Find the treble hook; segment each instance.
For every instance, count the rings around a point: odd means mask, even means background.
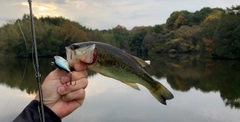
[[[63,58],[60,56],[54,56],[54,63],[58,68],[63,70],[69,73],[70,73],[70,81],[70,85],[75,86],[76,85],[76,81],[73,85],[72,82],[72,73],[70,69],[68,61]],[[67,87],[69,84],[67,83],[66,83]]]
[[[68,72],[70,73],[70,85],[75,86],[76,84],[76,83],[75,81],[73,85],[72,82],[73,84],[72,79],[72,72]],[[68,86],[69,86],[67,82],[66,84]]]

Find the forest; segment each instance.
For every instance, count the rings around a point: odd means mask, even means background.
[[[212,58],[235,59],[240,59],[240,4],[226,9],[205,7],[200,10],[194,12],[190,12],[186,10],[172,12],[164,24],[152,26],[136,26],[130,30],[127,30],[124,26],[120,25],[108,30],[101,30],[88,28],[75,21],[70,20],[63,17],[42,17],[38,18],[34,17],[38,52],[40,57],[45,57],[57,55],[65,55],[65,47],[75,42],[94,41],[109,43],[129,53],[142,57],[146,57],[172,53],[177,54],[185,53],[190,54],[197,54],[207,56]],[[0,57],[27,57],[32,55],[32,43],[30,18],[28,14],[24,14],[23,17],[14,21],[10,21],[6,24],[0,27]],[[23,35],[21,32],[22,29]]]

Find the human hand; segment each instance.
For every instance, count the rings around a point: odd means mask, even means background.
[[[58,117],[62,118],[68,115],[76,109],[82,105],[85,98],[85,90],[84,90],[87,86],[88,83],[87,78],[88,75],[86,71],[86,65],[79,63],[80,64],[75,64],[74,67],[75,71],[72,72],[72,80],[73,84],[77,83],[75,84],[77,85],[66,85],[67,82],[69,84],[70,78],[70,74],[62,70],[58,69],[56,69],[49,74],[45,79],[42,85],[43,97],[43,103],[53,111]],[[39,98],[38,93],[34,99],[39,101]]]

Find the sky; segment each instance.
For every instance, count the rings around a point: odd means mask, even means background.
[[[175,11],[187,10],[191,12],[194,12],[204,7],[209,7],[213,8],[217,7],[225,9],[226,7],[230,7],[233,5],[240,5],[240,0],[32,0],[33,11],[34,15],[38,17],[45,16],[62,16],[73,21],[79,22],[80,24],[89,28],[102,30],[105,29],[110,29],[115,27],[120,24],[130,30],[135,26],[153,26],[157,24],[161,24],[165,23],[170,14]],[[0,7],[1,11],[0,18],[0,26],[2,26],[8,22],[13,21],[19,18],[22,18],[23,14],[29,14],[28,0],[0,0]]]

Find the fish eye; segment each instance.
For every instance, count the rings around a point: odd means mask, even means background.
[[[70,49],[74,50],[80,47],[79,45],[72,44],[70,47]]]

